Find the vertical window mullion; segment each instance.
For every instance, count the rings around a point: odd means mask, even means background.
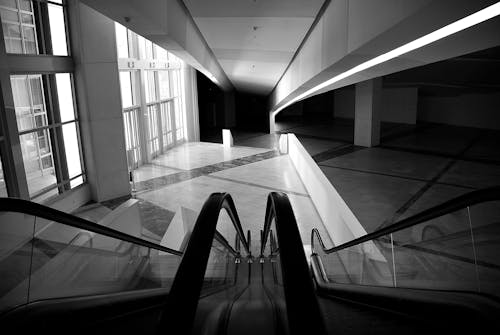
[[[50,27],[48,21],[48,14],[47,3],[37,1],[33,2],[33,6],[35,19],[35,27],[37,39],[38,50],[40,54],[51,54],[52,52],[50,34]]]
[[[73,98],[73,110],[75,114],[75,123],[78,143],[79,145],[79,149],[80,165],[83,176],[83,180],[86,181],[86,171],[84,163],[85,159],[83,145],[81,138],[79,119],[79,111],[77,103],[78,101],[77,93],[76,91],[74,77],[73,73],[71,73],[70,76],[71,90]],[[68,51],[70,48],[69,43],[68,45]]]
[[[59,193],[61,193],[65,190],[69,189],[69,184],[61,184],[65,181],[69,180],[69,176],[67,166],[62,130],[62,125],[49,130],[52,145],[54,148],[52,155],[53,155],[54,167],[56,173],[57,183],[60,184],[59,189]],[[57,124],[61,122],[59,109],[59,105],[57,97],[57,88],[55,80],[55,74],[43,76],[46,78],[45,93],[47,97],[46,101],[47,101],[46,105],[48,110],[47,113],[50,117],[49,122],[52,124]]]
[[[67,5],[66,0],[64,0],[62,3],[64,23],[66,32],[66,38],[67,56],[72,56],[71,35],[71,33],[70,28],[71,28],[69,20],[68,9]]]

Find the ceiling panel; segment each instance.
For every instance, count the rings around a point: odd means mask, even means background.
[[[319,8],[322,4],[324,0],[183,0],[194,17],[283,17],[315,17]]]
[[[313,18],[256,18],[246,17],[232,18],[195,18],[195,21],[211,48],[232,49],[261,50],[292,51],[296,50],[312,23]]]
[[[218,59],[233,60],[253,60],[258,62],[281,63],[285,62],[286,64],[290,60],[294,53],[291,51],[282,51],[260,50],[253,50],[231,49],[220,49],[216,48],[212,50]]]
[[[311,26],[323,2],[315,0],[217,0],[213,1],[201,0],[185,0],[186,4],[197,25],[219,62],[237,90],[257,92],[266,95],[270,93],[283,73]]]

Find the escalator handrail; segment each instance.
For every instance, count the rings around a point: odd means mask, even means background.
[[[376,239],[381,237],[419,224],[476,204],[491,201],[500,200],[500,186],[496,186],[470,192],[423,211],[417,214],[378,230],[329,249],[325,247],[319,231],[315,228],[311,231],[311,246],[313,254],[315,254],[314,236],[316,236],[324,253],[329,254]]]
[[[271,244],[271,254],[279,256],[289,327],[292,334],[325,334],[326,332],[314,288],[297,223],[289,199],[285,193],[277,192],[271,192],[268,197],[266,209],[265,220],[261,246],[261,257],[264,256],[265,249],[268,239]],[[277,241],[271,241],[271,224],[274,219],[276,230],[273,235]]]
[[[93,222],[84,219],[40,204],[22,199],[12,198],[0,198],[0,212],[13,212],[30,215],[52,221],[72,227],[86,230],[98,234],[124,241],[145,247],[165,252],[171,254],[179,256],[183,254],[181,251],[176,250],[139,238]]]
[[[167,331],[172,334],[182,334],[189,333],[189,329],[193,324],[202,288],[207,265],[214,239],[219,241],[218,234],[216,230],[221,210],[225,209],[231,220],[240,239],[241,244],[249,257],[251,257],[249,245],[242,228],[233,200],[228,193],[212,193],[205,202],[198,216],[183,256],[178,268],[164,309],[159,324],[158,332]],[[230,246],[229,251],[235,250]]]

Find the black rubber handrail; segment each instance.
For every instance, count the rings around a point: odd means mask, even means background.
[[[332,248],[326,249],[319,232],[316,228],[312,230],[311,237],[311,245],[313,254],[315,253],[314,236],[316,236],[324,253],[329,254],[335,252],[369,241],[376,239],[381,237],[419,224],[476,204],[491,201],[500,200],[500,186],[473,191],[445,202],[444,203],[423,211],[415,215],[378,230]]]
[[[281,266],[282,277],[290,334],[326,334],[326,332],[314,288],[297,223],[290,203],[286,194],[279,192],[271,192],[268,197],[266,211],[264,229],[261,247],[261,257],[263,257],[270,234],[272,222],[275,222],[274,236],[277,240],[277,246],[272,245],[271,249],[274,254],[280,253],[279,259]]]
[[[190,333],[194,320],[199,299],[203,284],[206,269],[213,242],[217,235],[216,230],[221,210],[225,209],[231,220],[244,250],[251,257],[249,245],[244,233],[233,201],[230,195],[226,193],[212,193],[205,202],[197,219],[175,277],[161,317],[159,322],[158,333],[181,334]]]
[[[183,253],[179,251],[163,246],[151,242],[95,223],[73,215],[36,203],[22,199],[12,198],[0,198],[0,212],[13,212],[26,214],[52,221],[69,226],[90,231],[94,233],[99,234],[128,242],[145,247],[169,253],[174,255],[181,256]]]

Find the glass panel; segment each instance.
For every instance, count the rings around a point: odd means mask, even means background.
[[[148,128],[149,139],[148,137],[149,143],[149,152],[154,158],[158,154],[160,149],[159,144],[158,118],[158,112],[155,104],[147,107],[148,117]]]
[[[172,130],[171,117],[171,112],[170,108],[172,102],[168,101],[166,102],[162,102],[160,106],[161,106],[161,125],[163,137],[163,142],[164,148],[166,148],[172,144],[172,138],[171,134]]]
[[[479,288],[480,292],[500,296],[500,258],[498,252],[499,248],[500,226],[499,221],[500,215],[500,201],[492,201],[476,205],[470,207],[470,218],[473,235],[477,266],[477,273],[480,283]]]
[[[82,184],[83,184],[84,181],[82,176],[77,178],[76,178],[70,182],[70,188],[72,189]]]
[[[76,122],[73,123],[66,124],[62,126],[62,127],[66,157],[69,176],[71,178],[81,174],[82,173],[81,160],[76,124]]]
[[[20,7],[20,9],[27,11],[32,11],[32,5],[30,0],[21,0],[19,1]]]
[[[139,50],[139,58],[142,59],[146,59],[146,47],[145,45],[146,41],[143,36],[137,35],[138,46]]]
[[[32,251],[33,234],[35,221],[35,217],[18,213],[8,212],[0,212],[0,279],[0,313],[19,305],[27,303],[28,299],[29,276],[31,263],[35,268],[44,256],[38,254],[36,258],[31,259]],[[49,257],[45,254],[45,258]]]
[[[155,44],[156,59],[164,61],[167,61],[168,59],[168,53],[166,50],[159,46]]]
[[[161,99],[166,99],[171,97],[169,79],[169,71],[158,71],[159,80],[160,98]]]
[[[17,8],[16,0],[0,0],[0,5],[3,6],[11,8]]]
[[[0,161],[0,197],[7,197],[7,193],[5,181],[4,179],[3,168],[1,160]]]
[[[126,145],[128,165],[130,170],[134,170],[139,166],[140,158],[140,142],[138,132],[138,116],[140,108],[128,110],[124,110],[124,125]]]
[[[29,27],[23,26],[24,39],[25,47],[25,53],[28,54],[37,54],[38,50],[37,49],[37,45],[35,29],[34,27]]]
[[[31,96],[33,107],[37,107],[42,106],[44,105],[44,101],[43,88],[42,79],[41,75],[33,75],[35,76],[30,76],[28,77],[30,82],[31,90]]]
[[[124,108],[130,107],[134,104],[133,93],[132,81],[131,79],[132,73],[127,71],[125,72],[120,72],[120,86],[121,90],[122,106]]]
[[[145,44],[146,58],[148,59],[152,59],[154,58],[153,49],[153,45],[151,41],[147,40],[145,40]]]
[[[49,136],[49,131],[45,129],[20,136],[20,141],[23,158],[30,196],[35,194],[56,184],[56,179],[53,161],[50,137]]]
[[[33,15],[29,14],[21,14],[22,22],[24,24],[34,25],[34,20]]]
[[[62,122],[70,121],[75,119],[75,115],[74,106],[72,85],[71,76],[69,73],[59,73],[55,75],[56,79],[57,91],[60,113],[61,121]]]
[[[18,11],[16,1],[2,1],[0,4],[9,8],[4,7],[0,8],[0,15],[2,20],[2,24],[6,49],[7,53],[16,53],[37,54],[38,52],[36,35],[34,23],[35,24],[30,1],[20,1],[21,8],[25,11]]]
[[[323,252],[322,246],[315,235],[314,246],[315,251],[319,257],[323,268],[330,282],[337,283],[364,285],[393,286],[393,269],[391,240],[390,235],[371,241],[370,241],[335,252],[327,254]]]
[[[34,255],[51,254],[50,258],[38,265],[38,269],[32,271],[30,294],[30,301],[62,297],[90,295],[156,288],[170,288],[180,261],[180,257],[94,233],[41,219],[36,220],[37,239],[41,248],[34,248]]]
[[[184,117],[179,98],[175,98],[174,100],[174,104],[175,108],[174,107],[176,134],[176,140],[179,141],[183,139],[184,139]]]
[[[3,23],[2,26],[4,32],[4,36],[6,48],[7,53],[23,53],[22,45],[21,34],[20,26],[8,23]]]
[[[11,76],[11,83],[15,107],[17,122],[19,131],[29,130],[38,127],[48,125],[47,115],[44,101],[42,79],[40,75],[35,75],[33,76]]]
[[[129,52],[128,39],[127,28],[120,24],[116,22],[115,23],[116,41],[117,45],[117,49],[118,57],[121,58],[129,58]]]
[[[0,9],[0,15],[2,22],[7,22],[7,21],[15,23],[18,23],[19,21],[19,13],[16,11],[5,9],[1,8],[3,9]]]
[[[68,56],[68,52],[66,36],[66,30],[63,7],[58,5],[48,4],[49,20],[51,36],[53,56],[54,55]]]
[[[147,103],[151,102],[156,101],[156,90],[155,75],[155,71],[146,71],[146,75],[145,77],[146,83],[145,87],[146,101]]]
[[[406,287],[432,289],[465,290],[476,291],[478,286],[477,280],[469,219],[467,208],[406,229],[393,234],[394,240],[394,252],[396,276],[396,286],[401,287]]]
[[[233,224],[229,216],[225,210],[222,210],[219,215],[219,220],[217,224],[217,231],[216,236],[213,241],[207,265],[201,294],[204,295],[214,290],[219,290],[224,287],[229,288],[237,283],[239,269],[239,265],[246,265],[245,259],[240,259],[241,263],[237,263],[237,257],[227,246],[229,245],[235,252],[236,248],[236,238],[237,234]],[[247,257],[246,253],[242,249],[242,258]]]

